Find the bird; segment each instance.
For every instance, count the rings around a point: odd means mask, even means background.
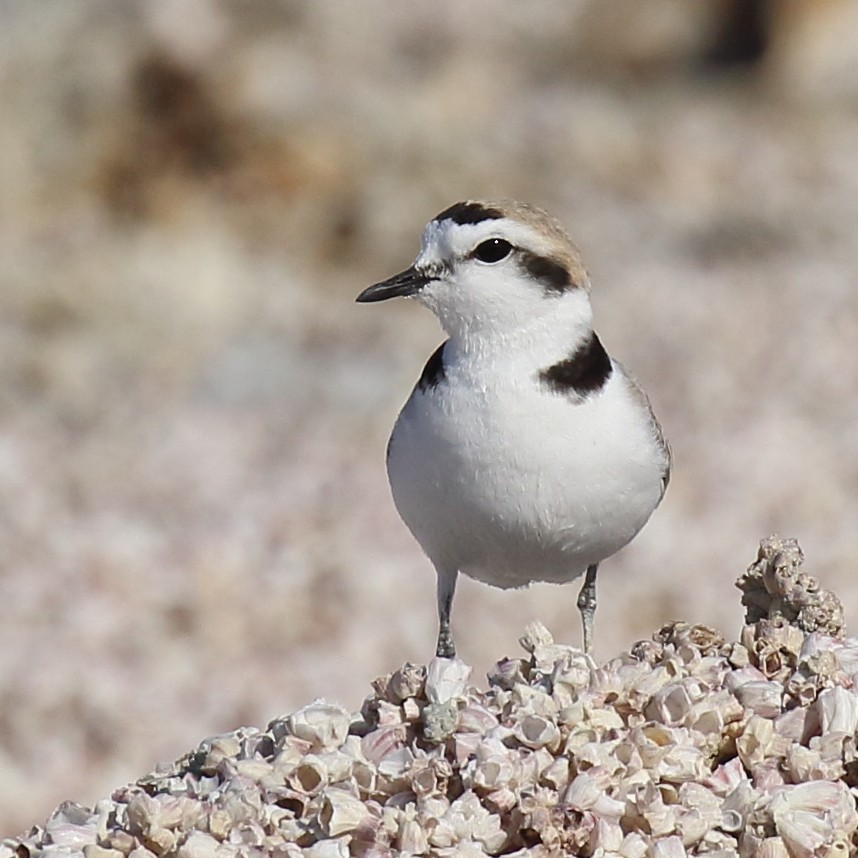
[[[419,254],[408,268],[363,290],[355,300],[364,304],[400,297],[415,299],[434,313],[447,338],[430,357],[394,425],[387,447],[387,473],[396,510],[435,568],[439,631],[435,657],[455,658],[456,649],[451,629],[452,605],[459,573],[498,588],[523,588],[534,582],[564,583],[585,576],[577,601],[583,629],[583,651],[592,652],[597,567],[634,539],[661,501],[670,479],[672,452],[647,396],[623,365],[608,354],[593,328],[589,277],[578,250],[561,224],[541,208],[511,200],[465,200],[445,208],[424,227]]]

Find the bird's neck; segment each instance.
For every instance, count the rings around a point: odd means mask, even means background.
[[[572,296],[562,296],[548,313],[531,316],[525,324],[489,327],[463,325],[447,332],[450,337],[450,355],[455,354],[459,360],[480,368],[503,367],[512,362],[520,369],[538,371],[566,359],[589,341],[593,333],[592,314],[587,296],[583,294],[577,302]]]

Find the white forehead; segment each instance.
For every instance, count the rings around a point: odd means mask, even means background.
[[[510,218],[486,219],[474,224],[459,224],[450,219],[434,220],[429,222],[424,230],[421,241],[421,250],[417,258],[417,263],[426,265],[450,261],[463,258],[483,241],[493,238],[504,238],[516,247],[529,250],[539,255],[546,255],[555,249],[552,239],[530,226]]]

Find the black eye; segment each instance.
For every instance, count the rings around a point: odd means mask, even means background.
[[[495,263],[500,261],[508,256],[512,252],[513,248],[511,244],[503,239],[493,238],[480,243],[475,249],[472,254],[477,260],[487,263]]]

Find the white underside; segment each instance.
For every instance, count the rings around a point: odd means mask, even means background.
[[[499,366],[491,378],[460,365],[446,366],[446,377],[435,389],[414,391],[397,420],[389,447],[388,471],[394,500],[400,515],[440,573],[458,571],[500,588],[523,587],[534,581],[565,582],[618,551],[640,530],[662,498],[667,458],[646,404],[635,395],[620,365],[614,364],[613,374],[600,392],[582,400],[549,391],[539,384],[536,374],[520,374]]]

